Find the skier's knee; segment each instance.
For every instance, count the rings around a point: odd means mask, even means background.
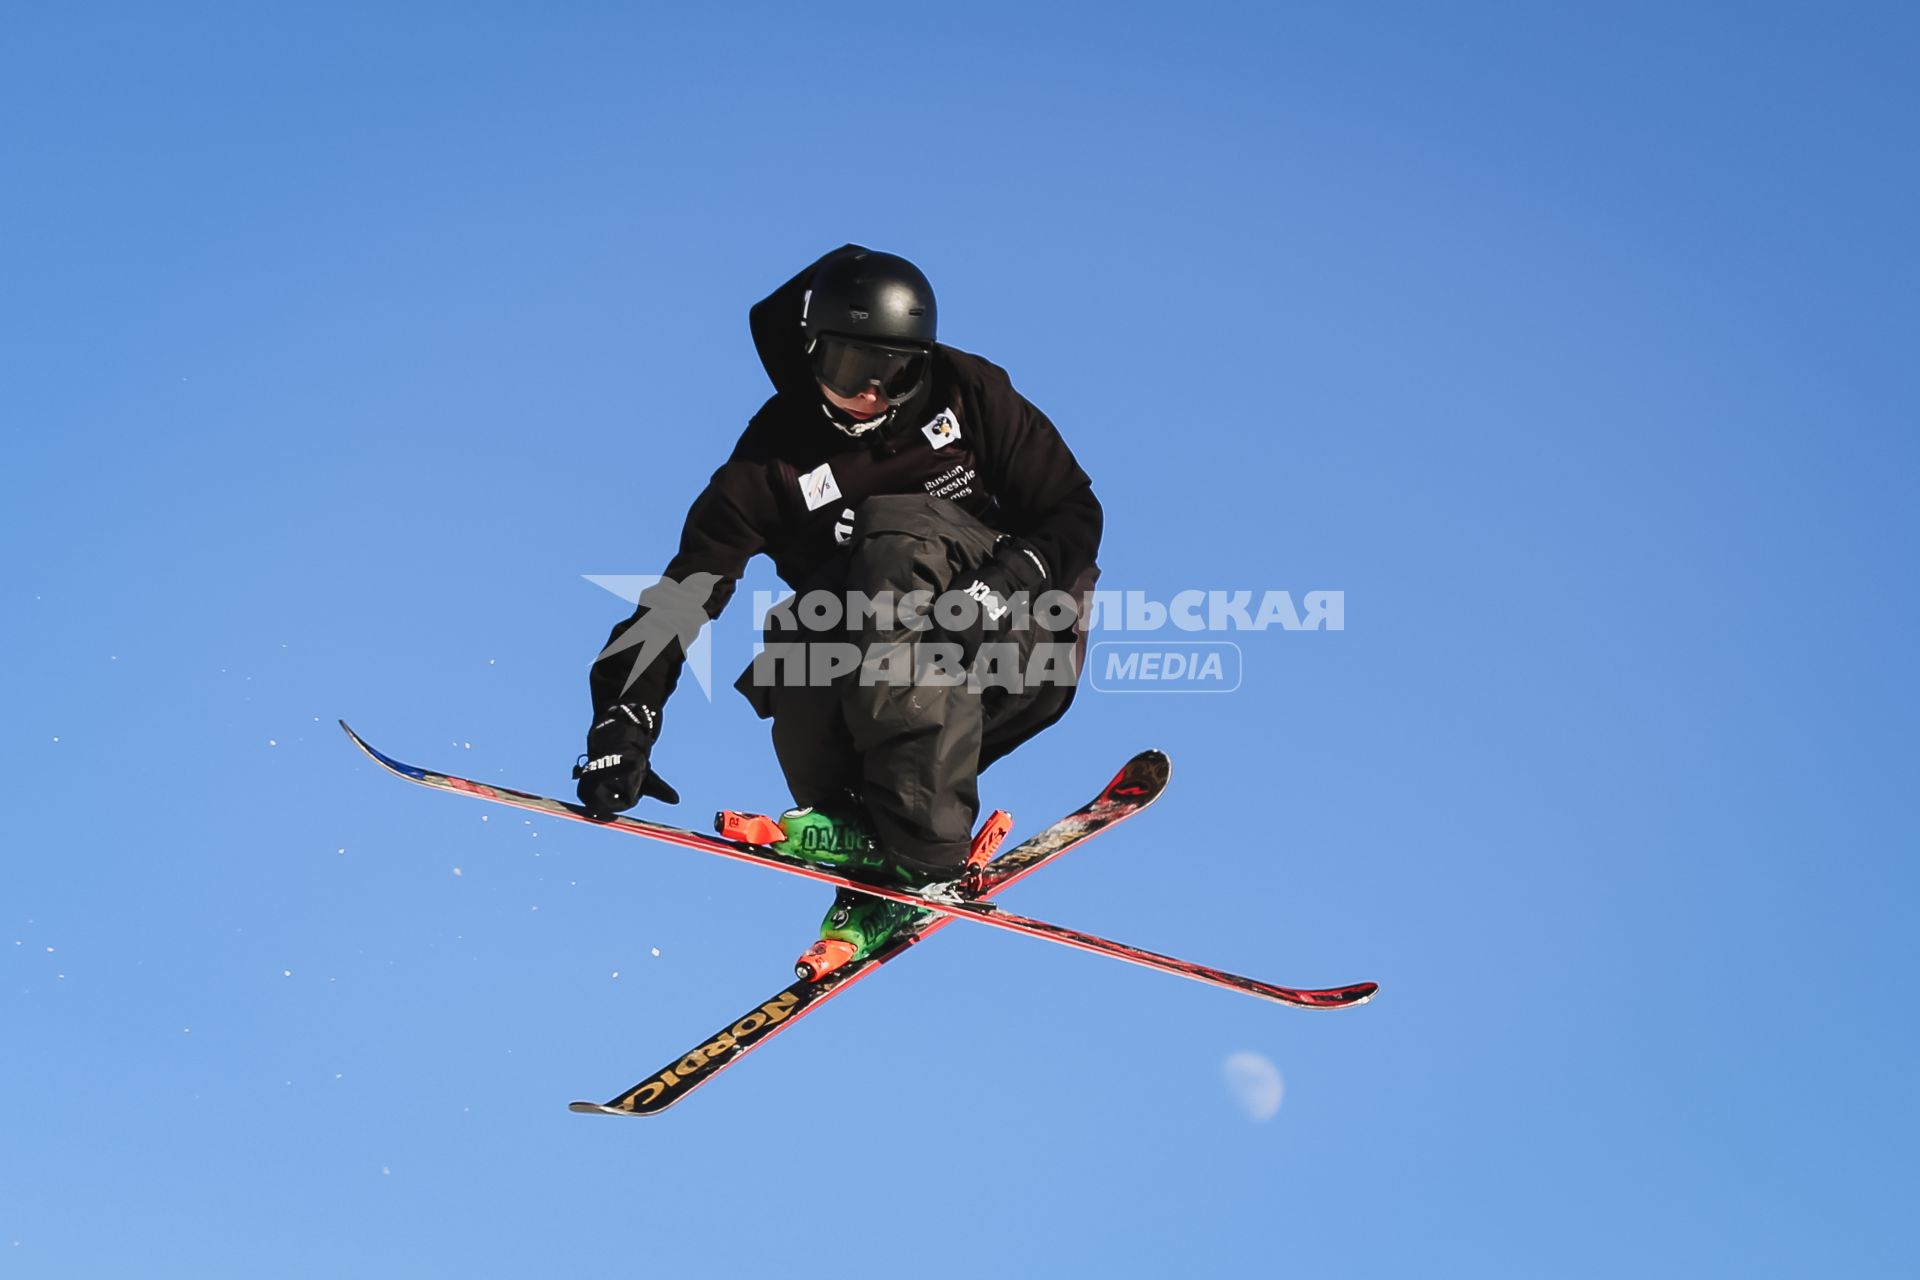
[[[873,496],[860,503],[855,509],[851,541],[856,550],[864,540],[883,535],[897,535],[924,541],[936,539],[950,526],[955,515],[964,515],[952,502],[923,494]]]

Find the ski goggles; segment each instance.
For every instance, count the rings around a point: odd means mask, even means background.
[[[903,349],[873,346],[829,335],[816,340],[811,354],[814,374],[821,383],[840,396],[852,398],[874,387],[890,402],[898,402],[911,396],[925,380],[930,355],[925,349]]]

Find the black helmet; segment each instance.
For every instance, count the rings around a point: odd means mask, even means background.
[[[909,261],[897,256],[864,249],[831,258],[816,271],[803,300],[801,326],[810,352],[821,337],[832,334],[875,346],[929,349],[935,341],[937,312],[933,290],[923,273]]]

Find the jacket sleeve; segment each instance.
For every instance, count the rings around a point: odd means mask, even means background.
[[[731,598],[749,559],[766,547],[777,509],[763,468],[732,461],[717,472],[689,510],[677,551],[659,583],[643,591],[634,614],[616,626],[589,673],[590,690],[595,713],[619,703],[642,702],[659,712],[676,687],[688,647],[706,622],[719,616]]]
[[[1029,542],[1047,562],[1053,586],[1068,588],[1095,564],[1102,532],[1104,514],[1088,477],[1048,417],[1015,390],[1004,371],[986,361],[978,361],[983,368],[978,388],[984,410],[982,437],[987,486],[1001,506],[995,525]]]

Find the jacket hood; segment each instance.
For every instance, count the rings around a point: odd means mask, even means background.
[[[839,256],[870,251],[850,243],[828,253],[806,267],[749,309],[750,329],[757,354],[776,392],[810,400],[821,400],[806,355],[801,323],[803,298],[809,283],[823,264]]]

